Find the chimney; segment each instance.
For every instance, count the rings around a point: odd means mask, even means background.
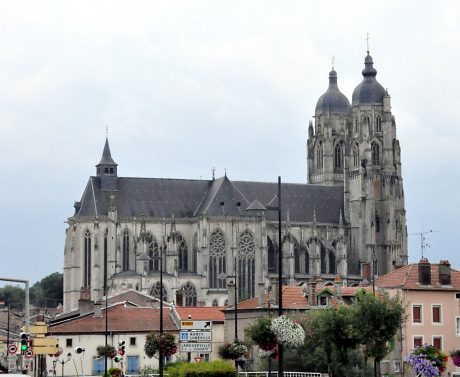
[[[102,303],[99,301],[98,301],[94,303],[94,317],[102,317]]]
[[[343,282],[340,276],[338,275],[337,274],[334,281],[335,285],[335,292],[336,298],[340,301],[342,301],[343,289]]]
[[[448,260],[441,260],[438,266],[439,272],[439,283],[442,285],[451,285],[451,266]]]
[[[317,283],[315,278],[311,279],[313,280],[308,281],[308,302],[309,306],[317,306],[317,298],[316,289]]]
[[[418,264],[418,266],[419,284],[424,285],[431,285],[431,265],[428,260],[427,258],[422,258]]]

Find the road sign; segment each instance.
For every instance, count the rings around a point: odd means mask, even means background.
[[[12,361],[13,360],[9,360],[8,363],[8,370],[11,371],[16,371],[16,360]]]
[[[33,351],[30,349],[28,349],[25,353],[25,355],[24,353],[25,358],[32,358],[34,355]]]
[[[33,342],[33,353],[36,354],[48,354],[52,355],[56,354],[59,350],[59,347],[58,340],[54,338],[35,338]]]
[[[195,352],[199,353],[201,352],[206,353],[211,352],[212,348],[211,343],[209,342],[181,342],[179,343],[180,347],[180,352]]]
[[[12,344],[8,346],[8,353],[11,354],[15,354],[17,351],[17,346],[14,344]]]
[[[179,339],[181,342],[184,341],[211,341],[212,339],[212,332],[210,331],[180,331],[180,335]]]
[[[211,330],[212,328],[212,321],[202,321],[186,320],[182,320],[181,323],[181,330]]]

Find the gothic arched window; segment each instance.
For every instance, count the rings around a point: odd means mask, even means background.
[[[226,278],[219,278],[219,275],[226,274],[226,255],[225,240],[223,234],[219,231],[215,231],[211,236],[209,242],[209,287],[213,289],[226,289]]]
[[[308,250],[304,247],[301,248],[298,244],[296,240],[294,243],[294,272],[297,273],[308,274],[309,272],[309,257]]]
[[[178,265],[179,271],[187,271],[188,269],[188,248],[185,240],[182,235],[178,234],[177,234],[176,238],[178,250],[179,266]]]
[[[334,166],[335,168],[339,168],[343,167],[343,153],[342,142],[337,142],[334,148]]]
[[[327,256],[325,247],[321,244],[320,259],[320,267],[321,273],[326,274],[327,272],[327,260],[326,262]]]
[[[148,271],[151,272],[159,272],[160,270],[160,256],[158,244],[156,240],[152,234],[151,233],[147,233],[147,253],[150,258],[151,258],[148,262]]]
[[[323,145],[321,141],[320,141],[317,146],[316,149],[316,168],[318,169],[322,169],[323,167]]]
[[[130,231],[126,230],[123,232],[122,249],[122,270],[125,271],[129,270],[129,232]]]
[[[355,117],[354,120],[354,132],[357,133],[359,132],[359,126],[358,117]]]
[[[380,163],[380,149],[379,145],[375,142],[374,141],[371,145],[372,164],[375,166],[379,165]]]
[[[363,117],[363,121],[365,125],[366,126],[369,133],[372,133],[373,131],[371,125],[371,124],[369,116],[366,115]]]
[[[353,165],[354,167],[358,167],[359,165],[359,159],[360,161],[359,154],[359,149],[358,145],[355,144],[353,147]]]
[[[382,117],[378,116],[376,118],[376,132],[382,132],[381,118]]]
[[[276,248],[271,239],[267,236],[267,240],[268,258],[268,264],[267,262],[268,268],[268,272],[271,273],[275,273],[278,269],[278,253]]]
[[[192,271],[196,273],[197,271],[197,267],[198,249],[198,238],[196,232],[194,235],[192,246]]]
[[[255,297],[255,249],[253,237],[249,231],[245,230],[241,236],[239,241],[238,262],[238,268],[237,272],[238,280],[238,297],[239,301],[250,298]]]
[[[83,286],[86,288],[90,288],[91,282],[91,234],[89,230],[86,230],[84,237],[84,277]]]
[[[149,294],[149,295],[154,297],[158,299],[160,299],[160,288],[162,288],[163,301],[168,301],[167,297],[167,293],[164,286],[165,285],[161,286],[160,282],[156,282],[151,288]]]
[[[375,220],[375,232],[378,233],[380,232],[380,227],[381,223],[380,218],[376,213],[375,217],[374,222]]]
[[[331,250],[329,250],[328,257],[328,273],[331,274],[336,274],[336,257],[333,251]]]
[[[197,306],[197,297],[196,290],[194,286],[194,285],[189,282],[188,282],[183,286],[178,291],[176,295],[176,305],[181,306]]]

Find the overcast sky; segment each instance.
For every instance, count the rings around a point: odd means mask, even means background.
[[[66,219],[73,214],[73,202],[80,199],[89,176],[95,174],[95,165],[101,160],[107,125],[111,149],[120,176],[210,179],[212,166],[219,177],[226,173],[233,180],[276,181],[279,174],[285,182],[306,182],[306,148],[308,120],[312,119],[317,99],[326,89],[333,55],[340,89],[350,100],[353,89],[361,82],[367,31],[378,80],[390,92],[402,153],[408,232],[438,231],[429,235],[425,256],[434,262],[448,258],[455,268],[460,268],[458,244],[460,199],[459,153],[460,57],[460,2],[454,1],[247,1],[0,1],[0,250],[0,276],[28,279],[33,283],[55,271],[62,272]],[[420,236],[409,236],[410,262],[420,260]]]

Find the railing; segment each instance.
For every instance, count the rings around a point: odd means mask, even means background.
[[[270,374],[268,371],[260,371],[258,372],[239,372],[239,377],[276,377],[278,376],[278,372],[273,370]],[[283,377],[322,377],[322,373],[308,372],[283,372]]]
[[[270,373],[267,371],[260,371],[256,372],[238,372],[239,377],[278,377],[278,371],[273,371]],[[320,377],[324,376],[320,373],[312,372],[284,372],[282,377]],[[125,375],[125,377],[156,377],[160,375],[157,372],[152,374],[145,375],[133,374]]]

